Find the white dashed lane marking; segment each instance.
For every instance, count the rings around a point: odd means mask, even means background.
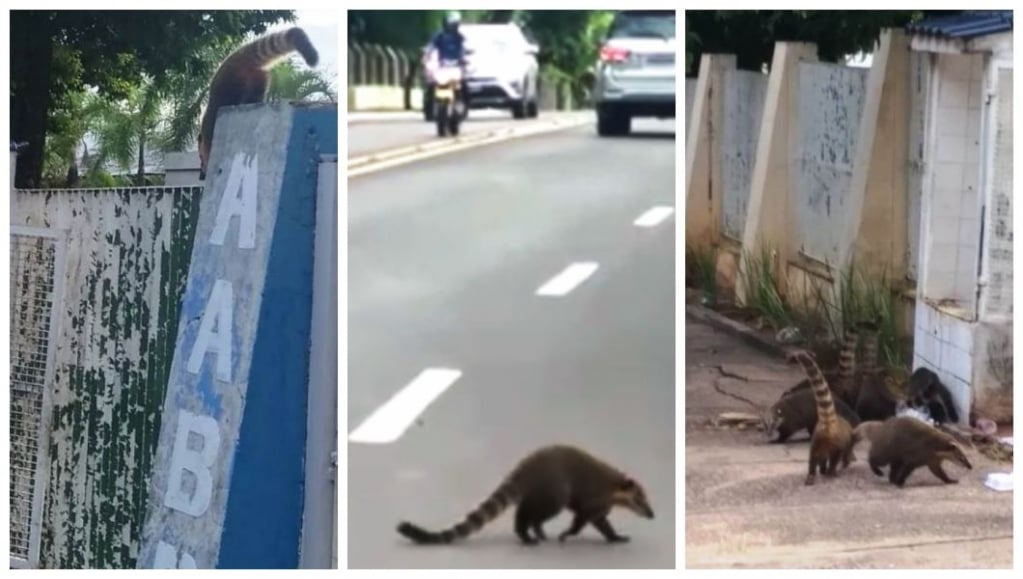
[[[574,289],[589,277],[597,270],[598,266],[597,262],[577,262],[571,264],[558,274],[549,280],[536,291],[536,295],[558,297],[566,295]]]
[[[400,438],[412,422],[438,397],[462,375],[461,370],[442,368],[426,368],[413,380],[360,424],[349,436],[349,442],[378,444],[393,442]]]
[[[645,212],[632,223],[639,227],[653,227],[659,224],[674,213],[674,208],[667,206],[655,206]]]

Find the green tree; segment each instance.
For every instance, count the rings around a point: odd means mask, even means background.
[[[272,23],[294,19],[293,11],[58,11],[19,10],[11,12],[11,129],[13,141],[28,141],[29,147],[18,157],[17,184],[22,188],[40,183],[45,155],[45,139],[52,123],[75,104],[70,100],[86,86],[96,87],[100,93],[116,99],[126,97],[146,74],[158,83],[170,72],[180,70],[191,61],[197,45],[218,39],[237,39],[250,32],[262,33]]]
[[[405,51],[418,51],[441,26],[446,11],[440,10],[348,10],[348,38],[350,43],[385,45]]]
[[[869,52],[873,50],[883,28],[899,28],[922,16],[949,12],[887,11],[686,11],[686,62],[688,75],[697,76],[702,53],[726,53],[736,55],[738,68],[759,71],[764,65],[770,66],[776,41],[810,42],[817,44],[820,59],[827,62],[836,62],[848,55],[862,51]]]
[[[130,88],[125,98],[114,101],[95,97],[94,117],[95,121],[93,128],[98,140],[98,150],[89,159],[90,169],[95,170],[105,167],[108,162],[113,162],[119,170],[127,173],[135,169],[135,185],[145,185],[145,160],[152,150],[159,148],[164,117],[161,113],[161,106],[164,101],[156,84],[146,79],[140,86]]]
[[[333,83],[317,71],[305,68],[298,68],[290,61],[285,61],[276,65],[271,71],[271,80],[267,96],[270,101],[301,100],[313,100],[337,102],[337,90]]]

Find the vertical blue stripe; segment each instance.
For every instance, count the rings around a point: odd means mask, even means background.
[[[270,252],[242,424],[233,463],[227,507],[217,568],[298,568],[303,507],[311,311],[317,168],[321,154],[337,154],[338,130],[337,108],[294,108],[283,183]]]

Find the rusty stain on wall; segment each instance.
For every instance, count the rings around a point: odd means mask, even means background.
[[[83,190],[18,190],[13,223],[66,230],[68,237],[64,300],[59,309],[50,447],[50,478],[46,496],[40,565],[47,568],[134,568],[146,505],[148,485],[176,337],[181,296],[187,276],[202,187]]]

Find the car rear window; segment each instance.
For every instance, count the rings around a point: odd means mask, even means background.
[[[675,16],[673,12],[663,13],[651,13],[634,12],[618,14],[613,22],[609,32],[609,38],[659,38],[672,39],[676,38],[675,29]]]

